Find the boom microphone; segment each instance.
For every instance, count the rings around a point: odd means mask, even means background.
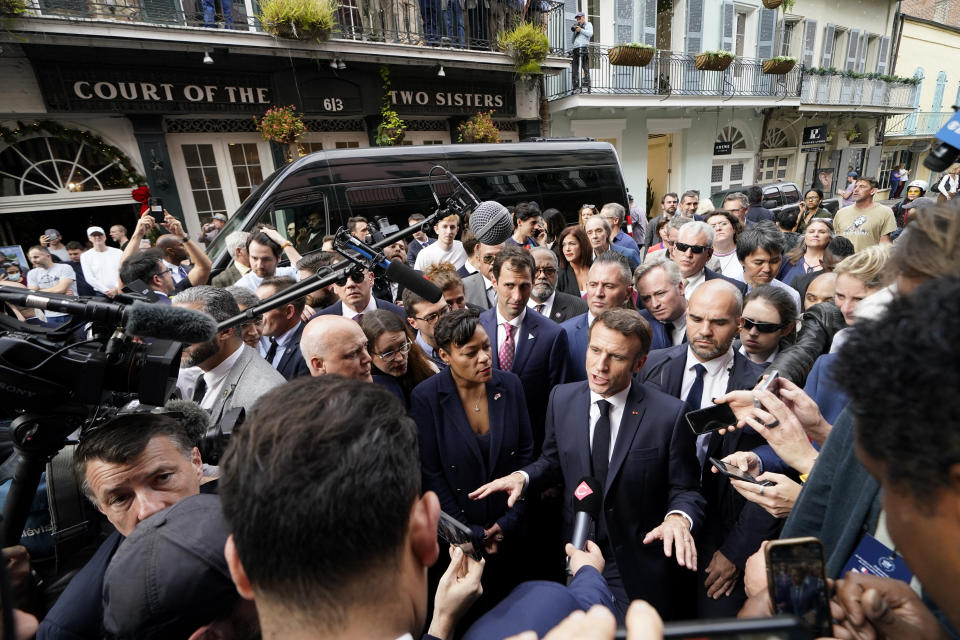
[[[583,476],[574,491],[574,503],[575,519],[573,535],[571,542],[576,548],[581,550],[585,549],[590,527],[598,519],[602,503],[602,489],[594,478],[590,476]]]
[[[505,242],[513,233],[514,228],[513,221],[507,209],[502,205],[494,201],[483,201],[475,208],[470,216],[469,223],[470,230],[480,243],[490,245],[497,245]]]
[[[46,294],[22,289],[0,290],[0,299],[11,303],[20,306],[65,313],[88,322],[103,322],[109,324],[121,323],[125,317],[127,307],[123,304],[86,299],[75,300],[53,294]]]
[[[343,237],[352,247],[356,251],[386,270],[386,275],[389,279],[402,285],[432,303],[438,302],[443,298],[442,290],[435,284],[428,280],[420,273],[400,261],[389,261],[385,259],[377,261],[383,255],[350,234],[344,234]]]
[[[199,443],[207,433],[210,426],[210,414],[196,403],[190,400],[173,399],[166,401],[163,412],[179,414],[179,421],[187,433],[191,441],[195,444]]]
[[[138,302],[126,308],[125,321],[125,332],[137,336],[194,344],[209,341],[217,334],[217,323],[212,317],[200,311],[169,305],[150,304]]]

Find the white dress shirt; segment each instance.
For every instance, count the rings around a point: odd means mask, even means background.
[[[233,286],[241,286],[249,290],[254,293],[264,279],[256,275],[251,269],[237,281]],[[291,277],[296,281],[300,281],[300,273],[295,266],[277,267],[274,277]]]
[[[730,372],[732,368],[734,359],[734,352],[731,346],[725,353],[707,362],[702,362],[696,358],[692,350],[688,347],[686,361],[681,389],[680,399],[685,401],[697,377],[695,369],[696,364],[702,364],[706,370],[703,381],[703,390],[699,409],[714,406],[713,399],[726,393]],[[698,436],[697,441],[697,455],[702,467],[706,454],[709,433]]]
[[[224,382],[229,372],[242,354],[244,348],[248,348],[246,344],[241,344],[234,352],[212,370],[203,373],[203,377],[206,387],[206,392],[200,404],[201,408],[210,410],[223,389]]]
[[[496,311],[497,323],[497,341],[496,345],[498,355],[502,345],[506,339],[506,333],[503,327],[505,323],[509,324],[513,327],[512,332],[512,336],[514,344],[514,358],[515,358],[521,338],[520,333],[522,322],[527,312],[524,308],[519,316],[509,321],[501,315],[498,307]]]
[[[358,314],[365,314],[369,312],[377,310],[377,308],[375,299],[371,292],[369,300],[365,308],[358,312],[349,308],[346,303],[342,303],[342,316],[346,318],[353,319]]]
[[[302,323],[298,321],[293,327],[283,334],[276,338],[277,348],[273,359],[270,363],[275,369],[282,358],[287,346]],[[270,348],[270,337],[264,335],[259,342],[259,354],[265,358]]]
[[[531,297],[528,300],[527,307],[536,310],[537,305],[544,304],[543,308],[540,312],[543,316],[548,318],[551,316],[552,310],[556,296],[556,291],[554,291],[544,302],[538,302]]]
[[[162,262],[165,268],[169,269],[172,276],[175,284],[177,284],[187,276],[185,275],[186,269],[181,265],[174,264],[169,262],[164,259]],[[184,273],[180,273],[182,269]]]
[[[705,271],[701,270],[698,274],[684,279],[684,292],[685,298],[689,301],[695,289],[705,281]]]
[[[672,320],[673,330],[671,337],[671,344],[675,346],[683,343],[683,340],[686,333],[686,313],[683,314],[673,321]]]

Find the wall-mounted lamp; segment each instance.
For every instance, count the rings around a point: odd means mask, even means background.
[[[203,61],[204,64],[210,65],[214,64],[214,60],[211,56],[209,52],[209,50],[204,50],[204,54]]]
[[[444,68],[441,64],[437,73],[438,78],[439,77],[445,77],[445,73]]]

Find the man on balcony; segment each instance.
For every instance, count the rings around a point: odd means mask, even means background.
[[[586,18],[584,12],[578,12],[575,17],[576,23],[572,28],[574,35],[572,47],[572,64],[573,92],[582,91],[583,87],[590,94],[589,42],[593,34],[593,26]]]

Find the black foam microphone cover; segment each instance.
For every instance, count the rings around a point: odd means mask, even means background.
[[[217,322],[206,313],[190,309],[168,305],[152,304],[136,302],[127,311],[125,331],[135,336],[174,341],[192,344],[209,341],[217,334]]]
[[[433,303],[439,302],[443,296],[442,290],[435,284],[426,278],[419,272],[411,268],[402,262],[397,260],[392,260],[389,264],[386,270],[386,275],[390,280],[402,284],[405,289],[411,290],[418,295]]]

